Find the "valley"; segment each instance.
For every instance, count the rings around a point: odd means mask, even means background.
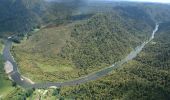
[[[65,27],[62,26],[60,27],[45,28],[31,36],[27,41],[13,47],[12,52],[15,58],[16,62],[18,62],[21,72],[25,76],[30,78],[34,81],[40,82],[41,81],[45,82],[52,81],[50,82],[61,81],[65,81],[81,77],[104,68],[105,66],[109,66],[118,61],[124,58],[136,46],[141,43],[148,38],[152,31],[152,27],[146,22],[143,19],[138,26],[142,27],[147,26],[144,31],[137,30],[133,21],[125,21],[126,20],[120,17],[122,16],[115,13],[111,15],[106,17],[107,13],[105,14],[98,14],[88,20],[81,22],[74,23]],[[130,22],[129,26],[124,27],[123,24]],[[126,37],[125,35],[123,39],[119,36],[126,33]],[[108,22],[109,20],[113,20],[113,22]],[[130,27],[134,27],[134,29],[129,29]],[[135,33],[131,34],[132,30]],[[46,70],[45,68],[48,68],[46,66],[50,69]],[[134,20],[130,18],[129,18],[129,20]],[[85,35],[82,34],[87,34]]]
[[[52,83],[53,82],[47,83],[49,82],[45,83],[37,83],[39,84],[33,83],[33,84],[28,82],[27,80],[23,80],[23,79],[18,70],[17,65],[13,59],[12,60],[12,55],[10,53],[11,41],[9,40],[8,39],[5,45],[5,48],[3,52],[4,58],[5,58],[7,62],[8,61],[12,62],[13,66],[15,70],[14,69],[12,73],[11,71],[11,76],[12,80],[13,80],[18,84],[19,84],[24,87],[37,88],[48,88],[54,86],[59,87],[66,86],[70,86],[79,84],[89,82],[87,81],[95,80],[103,76],[104,76],[110,72],[114,69],[119,67],[136,57],[138,53],[140,53],[146,44],[149,43],[153,38],[154,40],[154,36],[158,29],[159,25],[157,23],[149,40],[146,41],[141,44],[143,45],[138,46],[133,50],[135,51],[130,52],[130,54],[126,57],[118,62],[117,62],[111,66],[107,68],[103,69],[102,70],[97,72],[90,75],[88,75],[82,78],[80,78],[76,80],[64,82],[60,83],[61,82],[55,83],[56,82]]]
[[[169,100],[170,98],[170,46],[170,5],[166,3],[144,2],[119,1],[91,0],[1,0],[0,3],[0,55],[0,100]]]

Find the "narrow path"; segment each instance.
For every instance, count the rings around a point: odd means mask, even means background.
[[[118,62],[117,62],[111,66],[103,69],[99,71],[78,79],[73,80],[65,82],[54,82],[38,83],[34,83],[34,84],[29,82],[27,79],[22,77],[18,70],[18,67],[10,52],[10,49],[12,45],[12,41],[8,40],[5,41],[5,46],[3,52],[3,54],[5,61],[10,61],[13,66],[13,71],[10,73],[8,74],[12,77],[10,78],[19,85],[25,88],[48,88],[54,86],[58,87],[67,86],[71,86],[80,84],[95,80],[102,77],[107,75],[107,74],[111,72],[116,68],[120,67],[123,64],[133,59],[141,52],[145,45],[149,43],[153,38],[154,40],[154,36],[157,31],[158,31],[159,25],[160,24],[156,24],[155,29],[154,29],[152,34],[149,40],[148,40],[144,42],[140,45],[135,48],[134,51],[130,52],[130,54],[126,57],[120,61]]]

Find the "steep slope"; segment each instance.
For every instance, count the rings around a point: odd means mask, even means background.
[[[136,14],[133,12],[124,12],[124,10],[120,10],[123,12],[118,11],[118,12],[114,11],[106,13],[100,13],[96,14],[92,17],[90,19],[73,23],[63,27],[63,26],[58,27],[44,28],[34,35],[33,35],[26,41],[18,46],[14,47],[13,52],[14,56],[20,67],[21,71],[24,75],[29,77],[37,81],[54,81],[58,80],[62,81],[70,79],[79,77],[98,70],[105,67],[109,66],[115,62],[120,60],[124,57],[136,46],[140,43],[147,39],[151,32],[153,28],[152,24],[152,20],[149,22],[144,19],[136,19],[129,17],[122,17],[125,15],[132,14]],[[132,10],[134,8],[128,8]],[[142,10],[138,10],[139,12]],[[144,12],[141,13],[145,14]]]

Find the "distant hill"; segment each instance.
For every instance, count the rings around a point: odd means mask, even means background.
[[[61,24],[72,21],[72,16],[82,14],[80,13],[85,14],[108,11],[112,7],[122,6],[123,7],[129,6],[133,7],[137,7],[148,13],[153,20],[161,22],[161,21],[165,21],[169,20],[170,14],[170,9],[169,5],[155,4],[150,4],[146,3],[146,4],[122,2],[103,2],[105,3],[99,2],[90,1],[92,2],[87,2],[83,0],[73,0],[69,1],[65,0],[61,2],[49,2],[42,0],[1,0],[0,3],[0,16],[0,36],[4,36],[10,34],[22,34],[42,25],[52,24],[55,25]]]
[[[0,36],[9,36],[9,34],[23,34],[32,30],[33,29],[42,25],[51,24],[49,23],[57,24],[61,24],[65,22],[65,20],[68,20],[72,13],[72,10],[78,9],[76,8],[80,6],[80,4],[81,0],[79,1],[75,0],[68,2],[59,2],[61,3],[55,2],[47,2],[43,0],[1,0],[0,3],[0,26]]]
[[[165,22],[170,21],[170,5],[166,4],[143,4],[141,5],[144,10],[148,13],[149,13],[149,14],[153,20],[157,21],[158,22]]]
[[[0,21],[0,32],[1,36],[10,33],[20,33],[28,31],[34,26],[38,25],[41,21],[40,17],[39,19],[39,14],[41,10],[41,0],[37,1],[39,0],[1,0],[0,3]]]

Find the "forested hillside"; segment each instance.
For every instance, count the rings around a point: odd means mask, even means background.
[[[144,10],[150,15],[152,19],[158,22],[165,22],[170,21],[169,17],[170,19],[170,5],[158,4],[142,4],[141,7],[143,7]]]
[[[29,31],[32,27],[37,25],[41,23],[41,19],[39,18],[39,14],[37,13],[41,13],[40,7],[42,6],[37,4],[40,4],[40,0],[39,2],[37,2],[34,0],[1,0],[0,3],[0,21],[0,35],[2,36],[11,34],[22,33]],[[31,2],[26,2],[29,1]]]
[[[60,53],[62,57],[67,59],[71,59],[74,64],[79,68],[93,67],[101,66],[103,64],[109,64],[109,65],[120,60],[137,45],[150,36],[150,33],[154,24],[153,24],[152,20],[145,16],[145,13],[138,9],[133,12],[129,12],[134,10],[134,8],[126,8],[124,9],[129,9],[130,11],[125,12],[125,10],[120,10],[124,12],[110,12],[111,14],[108,13],[98,14],[94,16],[89,20],[85,23],[76,25],[71,33],[71,40],[69,40],[66,46],[62,49],[61,53]],[[141,13],[143,15],[143,19],[139,17]],[[138,12],[140,12],[140,14],[135,15],[137,14],[134,14]],[[140,20],[137,19],[139,18]]]
[[[6,36],[8,36],[12,34],[16,34],[24,36],[25,34],[26,33],[31,31],[36,28],[40,28],[42,26],[46,26],[50,24],[55,25],[66,23],[68,23],[71,18],[73,11],[77,9],[83,2],[83,0],[73,0],[69,2],[59,2],[61,3],[55,2],[47,2],[43,0],[1,0],[0,3],[0,16],[0,35],[1,37]]]
[[[170,40],[169,41],[170,26],[169,21],[168,23],[164,23],[160,25],[160,28],[157,34],[156,33],[156,38],[147,46],[144,49],[138,56],[136,59],[124,65],[119,69],[114,71],[110,75],[96,81],[81,85],[80,85],[73,87],[65,87],[61,89],[61,95],[65,97],[65,98],[82,99],[89,99],[93,100],[104,99],[110,100],[111,99],[119,99],[134,100],[138,99],[139,100],[169,100],[170,98],[170,82],[169,84],[170,78],[170,61],[169,54],[170,54],[169,50],[170,50],[169,46]]]

